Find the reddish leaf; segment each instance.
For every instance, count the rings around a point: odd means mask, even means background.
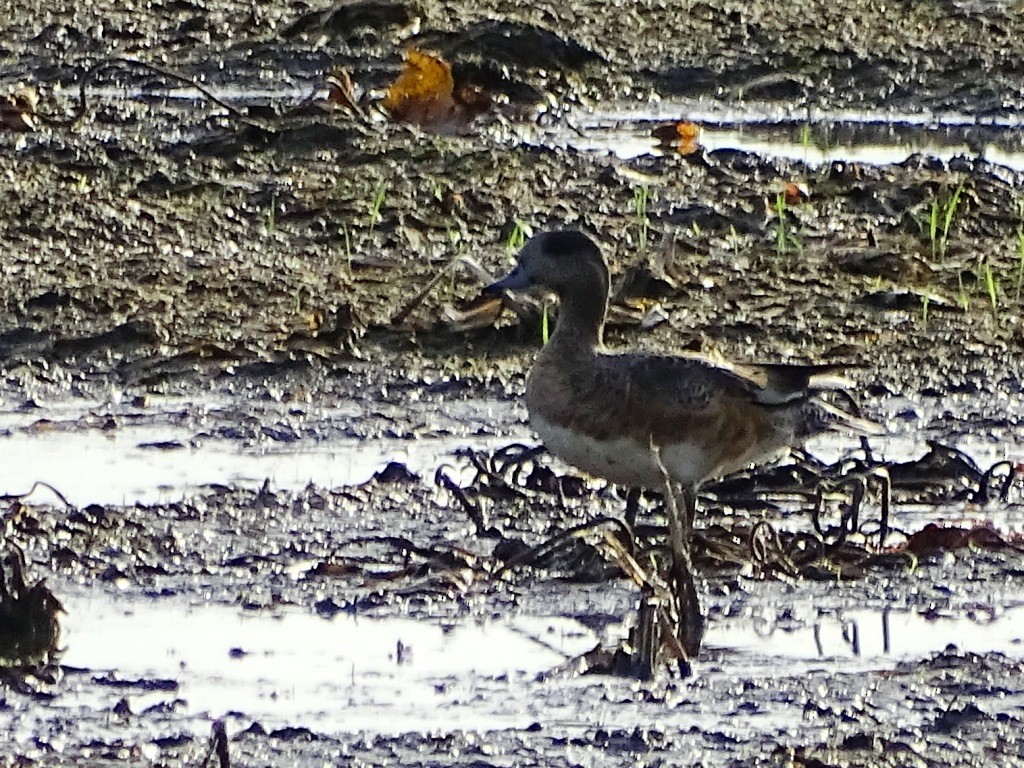
[[[984,549],[998,550],[1017,549],[995,530],[987,526],[978,526],[971,528],[952,526],[941,526],[931,523],[909,537],[905,549],[920,557],[942,552],[958,550],[969,546]]]
[[[699,149],[700,126],[696,123],[688,121],[680,121],[675,123],[656,127],[652,131],[652,136],[658,139],[663,149],[672,149],[682,155],[692,154]]]

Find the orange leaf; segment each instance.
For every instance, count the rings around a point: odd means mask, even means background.
[[[678,154],[687,155],[696,152],[699,148],[699,140],[701,129],[699,124],[688,121],[680,121],[675,123],[656,127],[652,131],[652,136],[657,137],[663,149],[674,149]]]
[[[787,205],[796,205],[809,199],[810,195],[809,189],[806,183],[802,182],[788,182],[784,185],[783,192],[784,198]]]
[[[685,121],[677,122],[675,126],[677,134],[680,140],[693,140],[698,138],[701,130],[699,125],[693,122]]]
[[[382,106],[397,120],[426,124],[440,123],[449,120],[457,109],[453,98],[454,84],[450,65],[439,57],[424,53],[416,49],[406,51],[406,60],[402,71],[396,81],[388,87]]]

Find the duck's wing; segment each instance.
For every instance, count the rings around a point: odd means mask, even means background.
[[[628,434],[643,442],[653,437],[705,433],[727,435],[738,447],[753,445],[774,431],[779,409],[808,409],[817,421],[836,421],[837,409],[818,412],[815,395],[824,384],[834,384],[836,366],[734,366],[698,356],[672,356],[638,353],[599,354],[587,365],[555,377],[542,377],[535,383],[533,408],[547,420],[599,439]]]
[[[860,416],[859,409],[851,398],[848,403],[851,407],[851,412],[830,404],[816,395],[824,391],[836,391],[847,392],[855,383],[841,373],[861,366],[840,363],[807,365],[775,364],[741,366],[734,372],[753,382],[760,388],[755,394],[756,400],[765,406],[781,406],[794,403],[806,403],[804,410],[806,433],[810,434],[839,425],[861,435],[880,435],[886,433],[883,426]]]
[[[714,397],[728,397],[768,406],[804,401],[819,391],[848,389],[854,383],[840,374],[851,367],[841,364],[796,365],[788,364],[734,364],[724,360],[695,355],[673,356],[635,353],[601,356],[599,366],[610,380],[626,380],[630,382],[631,397],[662,402],[676,402],[680,407],[698,409],[704,407]]]
[[[617,427],[625,431],[627,425],[646,431],[662,429],[674,424],[678,428],[696,418],[708,418],[711,413],[723,410],[762,411],[795,398],[795,387],[786,388],[776,383],[769,371],[741,370],[698,356],[673,356],[639,353],[599,354],[585,371],[578,371],[571,384],[578,407],[574,420],[584,420],[607,425],[613,432]]]
[[[544,403],[541,398],[549,393],[536,391],[533,409],[557,424],[600,441],[627,437],[639,444],[675,445],[678,474],[698,479],[758,455],[764,446],[776,448],[780,418],[777,393],[772,392],[766,401],[760,400],[768,390],[760,382],[709,360],[692,356],[669,356],[629,353],[597,356],[589,365],[580,367],[565,384],[571,391],[572,407],[563,411],[551,407],[554,397]]]

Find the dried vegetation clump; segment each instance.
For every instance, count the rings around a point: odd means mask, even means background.
[[[0,566],[0,668],[22,669],[45,665],[57,654],[60,632],[59,616],[63,607],[43,580],[30,584],[24,554],[17,545],[4,545]]]
[[[963,550],[990,552],[1015,561],[1024,559],[1024,542],[1019,535],[1000,533],[991,526],[929,523],[911,532],[894,525],[900,504],[926,501],[930,504],[984,503],[1019,504],[1022,497],[1021,467],[1002,461],[983,471],[961,451],[935,443],[921,459],[904,463],[879,462],[865,442],[864,455],[826,464],[804,455],[794,463],[755,469],[706,487],[705,523],[694,530],[692,559],[697,571],[712,579],[714,574],[731,573],[754,579],[835,581],[858,579],[875,570],[914,570],[938,554]],[[671,575],[667,530],[662,524],[641,522],[633,528],[614,513],[568,527],[529,546],[519,534],[494,524],[499,517],[515,529],[539,507],[556,507],[585,517],[588,508],[610,509],[604,487],[593,487],[579,477],[555,473],[538,450],[514,445],[490,455],[467,454],[476,474],[468,484],[460,487],[442,470],[435,480],[451,494],[483,535],[498,541],[493,553],[500,562],[496,576],[524,569],[554,572],[562,578],[590,581],[626,576],[638,585],[640,597],[637,619],[626,644],[612,649],[597,648],[580,661],[579,669],[651,678],[661,663],[669,660],[687,674],[692,655],[676,631],[694,599]],[[784,514],[786,521],[750,520],[747,511],[756,509],[754,516]]]

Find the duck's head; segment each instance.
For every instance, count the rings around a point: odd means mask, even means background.
[[[516,266],[507,276],[486,287],[485,292],[496,294],[508,291],[548,290],[555,293],[564,300],[569,294],[586,292],[602,305],[607,299],[609,280],[608,268],[598,246],[586,235],[578,231],[564,230],[541,233],[531,238],[519,252]]]

